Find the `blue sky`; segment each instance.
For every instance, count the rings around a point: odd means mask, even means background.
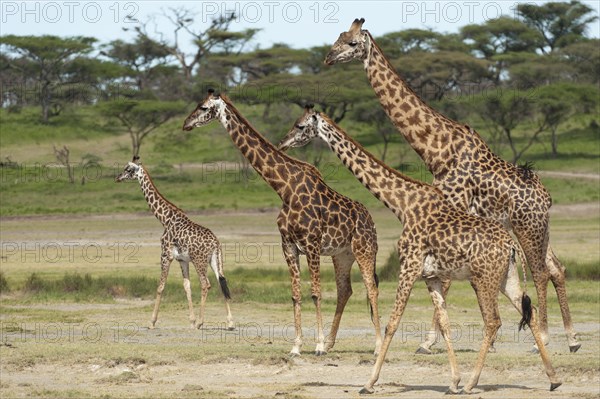
[[[212,17],[222,12],[235,11],[239,17],[232,26],[233,30],[255,28],[262,29],[253,44],[263,48],[270,47],[273,43],[282,42],[297,48],[333,43],[341,31],[347,29],[354,18],[362,17],[366,19],[364,27],[376,36],[389,32],[410,28],[430,28],[439,32],[457,32],[462,26],[472,23],[479,23],[503,15],[514,16],[517,2],[512,1],[293,1],[171,1],[1,1],[2,34],[33,35],[52,34],[62,36],[84,35],[96,37],[102,42],[133,37],[132,31],[124,31],[123,27],[133,27],[135,23],[128,22],[128,14],[141,21],[154,20],[148,26],[151,31],[162,32],[167,40],[172,40],[172,25],[160,14],[170,8],[183,7],[193,9],[196,13],[195,19],[198,27],[206,26]],[[193,49],[188,36],[180,35],[180,41],[186,50]],[[597,22],[587,33],[593,37],[600,37],[600,28]],[[597,16],[600,8],[598,1],[583,1],[596,10]]]

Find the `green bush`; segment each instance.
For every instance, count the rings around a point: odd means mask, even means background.
[[[377,273],[380,281],[389,281],[396,282],[398,279],[400,265],[399,264],[399,260],[398,255],[396,250],[392,250],[385,263],[382,268],[378,268]]]
[[[0,294],[10,292],[10,288],[7,280],[3,272],[0,271]]]

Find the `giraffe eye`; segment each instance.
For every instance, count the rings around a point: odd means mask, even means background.
[[[306,126],[304,125],[296,125],[296,128],[302,130],[304,130]]]
[[[354,47],[359,43],[356,41],[352,41],[348,43],[350,46]]]
[[[200,110],[205,111],[209,110],[207,109],[209,108],[205,106],[201,106],[200,109]]]

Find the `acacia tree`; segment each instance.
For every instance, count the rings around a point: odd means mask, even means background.
[[[492,68],[494,82],[498,84],[507,66],[509,58],[504,55],[516,53],[534,53],[541,41],[539,33],[521,21],[508,17],[502,17],[490,20],[482,24],[473,24],[464,26],[461,30],[462,39],[469,45],[473,54],[489,61]]]
[[[232,32],[229,27],[236,18],[236,14],[221,15],[211,20],[207,27],[198,28],[197,15],[193,10],[183,7],[170,8],[162,13],[162,17],[171,22],[172,28],[171,39],[167,39],[165,33],[157,31],[155,26],[151,33],[148,28],[149,24],[155,25],[153,19],[134,28],[140,37],[154,42],[161,46],[179,62],[185,78],[188,82],[192,77],[194,69],[198,67],[203,59],[212,52],[221,52],[225,54],[238,53],[242,52],[247,43],[251,41],[259,29],[248,29],[238,32]],[[189,35],[197,50],[191,54],[186,54],[181,45],[181,33]]]
[[[179,114],[185,109],[185,105],[181,102],[151,101],[153,100],[141,100],[137,101],[111,101],[100,104],[100,110],[103,115],[117,120],[126,128],[131,139],[133,156],[139,156],[140,149],[143,141],[147,136],[170,119]]]
[[[47,123],[51,115],[50,110],[52,103],[52,91],[53,85],[63,82],[66,68],[77,59],[93,50],[93,44],[97,42],[95,38],[78,36],[63,38],[51,35],[37,36],[22,36],[9,35],[0,37],[0,45],[7,48],[18,57],[8,59],[9,66],[23,73],[32,73],[35,80],[39,85],[39,99],[42,109],[42,123]],[[23,61],[27,62],[28,69],[23,68]]]
[[[170,55],[166,48],[142,35],[138,35],[133,42],[129,43],[119,40],[111,41],[101,53],[109,58],[117,64],[123,67],[126,75],[134,79],[137,90],[142,91],[146,89],[152,79],[157,77],[162,73],[166,73],[170,68],[167,67]]]
[[[598,104],[598,90],[587,85],[579,85],[562,82],[557,84],[544,86],[537,89],[537,102],[536,106],[538,114],[538,118],[537,122],[538,126],[550,132],[551,156],[558,157],[558,126],[567,120],[576,112],[588,113],[597,112],[596,108]]]
[[[577,0],[573,0],[568,3],[564,2],[549,2],[541,5],[526,3],[517,5],[517,12],[519,16],[523,20],[525,24],[538,31],[543,40],[539,48],[544,54],[550,53],[559,48],[575,42],[584,38],[584,34],[589,24],[598,20],[598,16],[592,15],[593,9]]]
[[[523,155],[533,144],[538,138],[541,133],[545,130],[545,126],[539,126],[534,131],[526,133],[522,140],[517,140],[514,136],[514,131],[517,126],[523,122],[532,118],[534,114],[532,108],[533,100],[532,96],[516,91],[503,91],[494,95],[490,95],[482,94],[473,99],[474,106],[471,110],[477,112],[481,118],[485,121],[492,133],[496,138],[503,137],[506,139],[512,153],[512,162],[516,164]],[[523,145],[518,144],[522,141],[526,143]]]

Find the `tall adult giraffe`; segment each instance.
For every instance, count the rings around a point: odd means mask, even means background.
[[[317,136],[324,140],[345,165],[368,190],[396,215],[403,225],[402,235],[398,243],[398,252],[400,263],[399,279],[394,308],[385,331],[384,339],[371,378],[360,393],[372,393],[393,336],[397,329],[414,283],[418,277],[424,278],[436,310],[437,321],[447,345],[452,378],[449,393],[458,393],[459,373],[450,337],[449,322],[442,290],[444,281],[457,278],[468,278],[476,294],[484,324],[484,337],[472,375],[463,390],[468,393],[477,385],[487,353],[501,324],[498,308],[498,292],[503,292],[523,316],[520,327],[528,323],[539,346],[541,358],[551,383],[550,391],[562,385],[551,364],[546,347],[542,343],[535,315],[531,309],[529,297],[521,290],[515,259],[515,244],[510,235],[500,223],[471,214],[449,204],[441,191],[430,185],[410,178],[390,168],[369,153],[326,116],[308,107],[279,145],[280,149],[304,145]]]
[[[329,65],[357,60],[362,61],[369,81],[385,111],[396,127],[423,160],[434,177],[434,185],[439,188],[453,205],[483,217],[499,221],[517,237],[531,270],[538,297],[540,326],[544,344],[549,342],[547,319],[547,285],[550,278],[556,290],[570,351],[575,353],[580,347],[571,319],[567,298],[565,282],[565,269],[549,247],[549,209],[552,203],[550,196],[537,175],[528,168],[516,166],[496,156],[477,132],[471,128],[448,118],[427,105],[418,96],[398,74],[367,30],[361,30],[365,18],[355,19],[348,32],[342,32],[326,57],[325,63]],[[427,341],[420,346],[426,353],[435,341],[435,333],[430,333]]]
[[[277,221],[282,240],[283,254],[288,265],[291,278],[296,338],[290,355],[300,355],[302,343],[301,312],[301,295],[299,255],[306,255],[310,274],[312,298],[316,307],[318,340],[315,351],[317,355],[325,354],[334,345],[342,314],[346,304],[352,293],[350,272],[354,261],[358,263],[367,291],[376,337],[375,354],[379,351],[381,344],[380,322],[377,304],[378,286],[375,264],[377,249],[376,230],[371,216],[364,205],[341,195],[325,184],[317,168],[307,163],[292,158],[281,152],[252,127],[225,95],[217,95],[210,89],[208,95],[186,119],[182,128],[188,131],[207,124],[214,120],[219,120],[228,132],[233,142],[261,177],[277,192],[283,203]],[[337,305],[330,333],[325,341],[321,312],[320,256],[331,256],[333,260],[337,291]]]

